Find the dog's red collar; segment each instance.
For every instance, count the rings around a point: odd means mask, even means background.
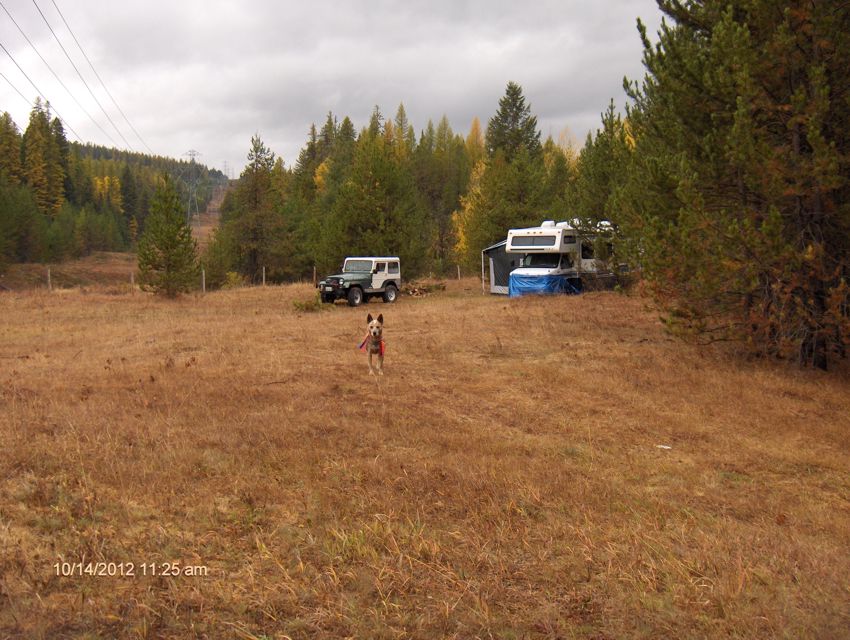
[[[370,333],[367,333],[363,340],[360,344],[358,348],[364,351],[366,350],[366,346],[370,338]],[[379,343],[379,354],[384,357],[385,349],[385,343],[382,338]]]

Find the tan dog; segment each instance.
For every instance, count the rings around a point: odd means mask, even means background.
[[[368,314],[367,318],[368,328],[367,334],[360,346],[361,350],[365,350],[368,355],[369,375],[375,375],[376,370],[379,375],[383,375],[383,365],[385,349],[385,344],[383,338],[383,317],[381,313],[375,320],[372,315]],[[377,368],[373,364],[373,356],[377,356]]]

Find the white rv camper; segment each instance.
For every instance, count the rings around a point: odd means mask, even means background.
[[[482,251],[482,273],[484,257],[488,256],[490,263],[490,291],[494,293],[507,293],[512,297],[533,293],[579,293],[584,287],[584,281],[590,277],[596,279],[610,274],[607,263],[594,258],[593,236],[581,235],[574,223],[545,221],[538,227],[509,230],[506,241]],[[504,251],[505,257],[501,261],[510,264],[511,269],[508,273],[507,282],[500,281],[498,277],[503,269],[498,269],[499,250]]]

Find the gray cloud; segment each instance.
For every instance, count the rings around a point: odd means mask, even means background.
[[[114,96],[154,152],[178,157],[191,147],[202,151],[201,161],[221,169],[225,160],[236,173],[243,166],[252,133],[259,132],[265,142],[289,164],[295,161],[311,122],[322,123],[328,111],[352,118],[359,129],[377,104],[391,118],[402,101],[417,131],[446,114],[455,131],[465,133],[475,115],[486,125],[510,79],[521,84],[544,134],[556,137],[566,126],[580,142],[597,124],[610,98],[623,108],[622,77],[641,77],[641,48],[634,22],[639,15],[654,33],[661,18],[653,0],[492,2],[474,1],[399,2],[387,0],[354,3],[257,1],[249,3],[156,0],[118,3],[103,0],[56,1]],[[110,143],[47,71],[8,19],[0,22],[0,39],[71,125],[87,141]],[[115,139],[119,139],[63,55],[29,0],[5,0],[6,6],[83,105]],[[143,148],[94,79],[49,1],[37,1],[113,120],[136,149]],[[9,110],[23,128],[29,107],[0,80],[0,109]],[[0,69],[28,97],[36,94],[3,53]]]

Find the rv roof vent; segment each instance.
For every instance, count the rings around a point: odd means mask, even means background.
[[[558,222],[555,226],[557,227],[555,228],[571,228],[569,222],[563,221],[562,222]]]
[[[546,220],[542,222],[541,227],[544,228],[551,228],[555,227],[555,222],[551,220]]]

